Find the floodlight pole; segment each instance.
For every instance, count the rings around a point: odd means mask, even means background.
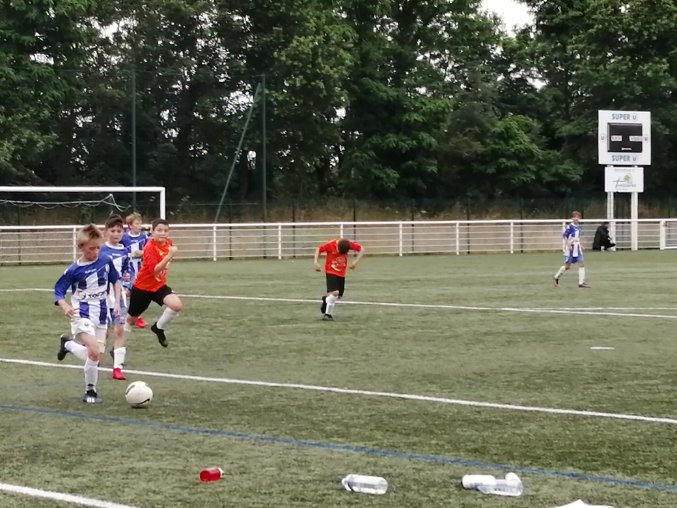
[[[235,153],[232,160],[231,165],[218,207],[214,220],[215,224],[218,220],[220,214],[235,167],[236,164],[240,156],[242,146],[249,123],[250,122],[255,105],[262,87],[260,83],[259,83],[256,88],[251,106],[248,111],[244,127],[241,134]]]
[[[132,186],[136,188],[137,180],[137,153],[136,124],[136,75],[135,66],[132,65],[131,85],[132,103],[132,127],[131,131],[132,141]],[[133,211],[136,212],[137,210],[136,191],[132,196],[132,203]]]
[[[267,222],[267,138],[266,125],[267,121],[266,116],[266,76],[263,72],[261,81],[262,87],[262,166],[262,194],[263,216],[263,221]]]

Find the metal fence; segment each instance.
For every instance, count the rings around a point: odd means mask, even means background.
[[[170,236],[179,248],[177,259],[218,260],[252,258],[273,258],[280,259],[312,256],[317,246],[332,238],[346,237],[364,244],[369,254],[390,255],[449,254],[549,252],[562,249],[562,233],[566,220],[478,220],[474,221],[408,221],[352,222],[265,223],[219,224],[171,224]],[[0,264],[68,263],[77,257],[75,238],[79,225],[62,226],[0,226]],[[640,219],[636,220],[614,220],[611,225],[611,233],[616,240],[618,249],[662,249],[677,248],[677,219]],[[584,247],[590,248],[599,220],[582,220]]]

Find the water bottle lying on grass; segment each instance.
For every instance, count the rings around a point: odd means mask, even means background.
[[[511,496],[516,497],[522,495],[523,489],[522,483],[519,477],[514,473],[511,472],[506,474],[505,479],[497,478],[491,475],[465,475],[462,479],[462,486],[467,489],[476,490],[485,494],[489,494],[505,496]]]

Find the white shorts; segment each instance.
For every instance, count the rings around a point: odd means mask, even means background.
[[[99,346],[99,353],[105,353],[105,346],[107,331],[107,325],[94,324],[90,319],[84,318],[75,318],[71,320],[71,336],[77,339],[80,334],[84,334],[95,337]]]

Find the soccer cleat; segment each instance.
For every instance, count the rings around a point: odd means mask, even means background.
[[[90,389],[89,391],[88,389],[82,399],[84,403],[91,404],[100,404],[104,401],[100,398],[95,390]]]
[[[591,287],[588,283],[584,282],[580,284],[577,286],[580,288],[589,288]]]
[[[151,331],[156,334],[158,341],[162,347],[168,347],[168,342],[163,329],[159,329],[156,322],[151,327]]]
[[[142,317],[138,317],[135,323],[135,324],[138,328],[142,328],[142,329],[147,327],[147,323],[145,321]]]
[[[323,296],[322,299],[321,309],[321,313],[324,315],[326,311],[327,306],[326,301],[326,296]]]
[[[322,319],[325,321],[333,321],[334,319],[332,315],[328,314],[324,314]]]
[[[59,350],[57,353],[57,359],[60,361],[64,360],[64,359],[66,355],[69,351],[65,348],[65,343],[72,339],[69,336],[63,335],[60,338],[60,345]]]
[[[114,368],[112,374],[112,379],[117,380],[126,380],[126,377],[120,368]]]
[[[555,277],[554,276],[552,280],[553,286],[558,287],[559,285],[559,279]]]

